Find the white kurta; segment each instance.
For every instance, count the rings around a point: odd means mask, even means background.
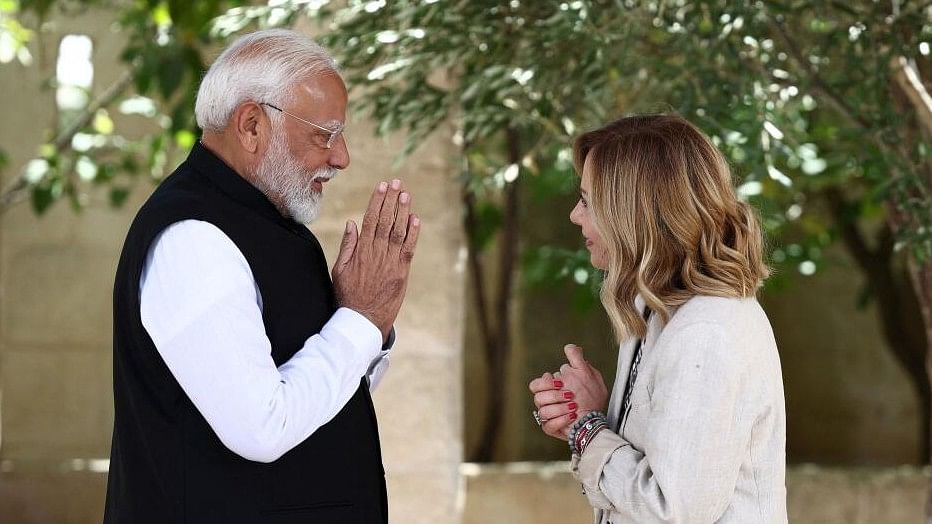
[[[371,389],[376,386],[388,366],[388,350],[383,348],[381,331],[365,317],[349,308],[340,308],[318,333],[310,337],[293,357],[279,367],[274,364],[262,317],[262,299],[247,261],[234,242],[215,226],[205,221],[187,220],[171,225],[157,237],[150,248],[140,282],[141,321],[171,373],[226,447],[248,460],[271,462],[302,442],[338,413],[358,389],[362,377],[367,375]]]

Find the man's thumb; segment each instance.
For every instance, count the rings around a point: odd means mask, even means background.
[[[587,363],[584,357],[583,350],[582,348],[574,344],[567,344],[564,348],[564,350],[567,360],[571,367],[580,369],[586,367]]]

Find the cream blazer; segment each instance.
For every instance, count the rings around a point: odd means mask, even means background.
[[[594,510],[596,524],[639,522],[704,523],[783,523],[787,522],[785,480],[785,404],[780,361],[771,325],[756,299],[734,299],[698,296],[676,309],[665,326],[658,315],[651,315],[640,364],[627,414],[619,413],[636,342],[632,339],[620,347],[617,372],[608,410],[610,429],[599,433],[581,457],[573,457],[572,468]]]

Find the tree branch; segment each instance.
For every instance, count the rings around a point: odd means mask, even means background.
[[[932,135],[932,97],[926,89],[916,69],[911,66],[905,57],[900,56],[893,59],[891,65],[895,82],[904,93],[916,112],[917,119],[928,137]]]
[[[840,190],[836,187],[829,187],[823,190],[823,194],[844,242],[854,259],[865,273],[870,273],[876,264],[877,253],[871,250],[856,223],[851,217],[848,211],[848,205]]]
[[[511,290],[514,274],[514,268],[519,240],[518,221],[518,182],[506,183],[503,217],[503,230],[502,234],[499,264],[500,278],[495,307],[497,316],[500,321],[509,318],[507,310],[510,302]],[[506,146],[508,150],[508,161],[512,164],[519,164],[521,160],[521,146],[519,133],[514,128],[510,127],[506,130]],[[507,332],[508,326],[500,326],[499,333],[500,337]]]
[[[872,128],[872,124],[861,117],[836,93],[823,81],[818,71],[814,69],[806,58],[787,33],[782,23],[771,24],[774,33],[788,50],[798,69],[805,73],[811,85],[811,88],[833,107],[837,112],[857,127],[867,130]]]
[[[93,119],[101,108],[108,106],[121,96],[132,83],[136,72],[135,68],[126,71],[98,97],[85,108],[80,115],[50,141],[56,152],[61,153],[71,149],[72,140],[76,134],[86,127]],[[4,213],[14,205],[20,203],[27,197],[32,185],[20,173],[4,190],[0,197],[0,213]]]
[[[464,218],[464,226],[469,244],[467,259],[469,270],[475,285],[476,310],[485,354],[490,363],[492,359],[495,336],[489,315],[485,277],[481,262],[479,258],[478,247],[473,243],[478,227],[476,215],[476,201],[475,197],[464,183],[461,189],[465,213]]]

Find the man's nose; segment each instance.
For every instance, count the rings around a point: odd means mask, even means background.
[[[330,166],[339,169],[345,169],[350,163],[350,157],[347,144],[344,136],[341,134],[334,143],[330,151],[330,156],[328,160]]]

